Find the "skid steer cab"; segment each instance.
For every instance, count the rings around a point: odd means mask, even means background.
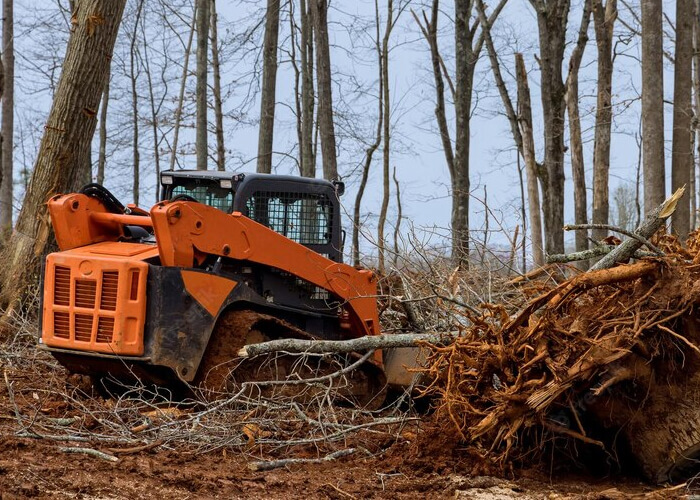
[[[71,371],[98,376],[135,377],[163,385],[176,380],[189,383],[200,381],[208,357],[232,356],[246,343],[284,337],[339,340],[380,333],[376,300],[377,286],[373,273],[343,264],[339,197],[343,192],[343,184],[316,179],[260,174],[180,170],[161,173],[161,201],[147,211],[131,205],[125,207],[103,187],[92,183],[77,193],[54,196],[47,205],[60,251],[47,256],[44,268],[40,344]],[[382,355],[378,352],[366,369],[361,390],[368,393],[385,384]]]

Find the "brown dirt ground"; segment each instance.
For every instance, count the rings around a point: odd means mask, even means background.
[[[264,472],[254,472],[247,467],[254,460],[289,457],[284,453],[262,454],[260,450],[250,449],[245,453],[223,449],[208,453],[157,448],[122,457],[114,464],[85,454],[69,454],[59,451],[63,446],[81,446],[96,449],[104,447],[99,443],[75,443],[18,437],[18,427],[5,378],[11,383],[18,410],[26,417],[37,413],[37,401],[32,401],[33,390],[38,387],[56,393],[65,390],[70,382],[62,371],[50,366],[50,357],[37,355],[32,345],[22,352],[20,362],[8,355],[9,361],[4,361],[4,348],[0,345],[0,500],[23,498],[76,498],[83,499],[186,498],[307,499],[436,498],[456,498],[485,500],[536,499],[672,498],[687,495],[688,488],[660,490],[635,480],[553,474],[534,467],[531,471],[514,471],[507,480],[494,477],[493,472],[462,450],[454,448],[454,438],[435,431],[409,431],[402,440],[377,438],[365,433],[350,438],[340,446],[372,448],[373,455],[359,452],[336,461],[319,464],[300,464]],[[41,411],[52,417],[74,417],[74,409],[67,408],[63,398],[50,396],[41,402]],[[288,449],[291,458],[310,455],[313,450]],[[372,443],[372,439],[386,441]]]

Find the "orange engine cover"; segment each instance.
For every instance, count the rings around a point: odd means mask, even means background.
[[[46,346],[140,357],[144,352],[143,334],[146,310],[146,290],[148,266],[144,259],[158,255],[157,247],[150,245],[120,242],[103,242],[49,255],[46,260],[43,306],[42,341]]]

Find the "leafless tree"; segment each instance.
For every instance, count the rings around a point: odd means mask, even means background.
[[[665,198],[664,120],[663,85],[663,33],[662,0],[641,0],[642,24],[642,135],[643,157],[644,197],[644,210],[647,211],[661,204]]]
[[[598,53],[597,61],[598,67],[596,119],[595,126],[594,148],[593,201],[592,220],[594,224],[609,224],[609,181],[612,117],[613,37],[613,29],[617,14],[617,0],[593,0],[592,5],[594,23]],[[592,234],[594,240],[598,241],[605,238],[607,231],[603,229],[593,229]]]
[[[197,82],[196,95],[197,109],[196,140],[197,170],[207,170],[208,164],[208,121],[207,117],[208,105],[207,101],[208,89],[208,47],[210,12],[210,0],[197,0],[197,12],[196,16],[197,30]]]
[[[7,313],[12,313],[37,275],[40,261],[51,243],[50,225],[45,203],[50,194],[73,191],[82,179],[81,165],[89,161],[90,144],[96,127],[97,111],[105,84],[109,76],[110,60],[126,0],[103,1],[99,0],[82,0],[74,18],[62,71],[48,118],[34,169],[16,225],[3,256],[4,265],[1,271],[2,304],[9,306]],[[87,111],[76,114],[75,109]]]
[[[592,6],[592,0],[585,0],[577,41],[570,58],[568,75],[566,82],[566,101],[569,124],[572,173],[574,188],[574,203],[575,223],[579,225],[588,223],[587,208],[587,199],[583,144],[579,103],[579,71],[584,53],[588,40],[588,35]],[[583,251],[588,249],[588,231],[580,230],[575,233],[575,243],[577,251]],[[578,265],[582,268],[586,268],[586,261],[582,261]]]
[[[694,161],[691,140],[692,131],[691,127],[693,110],[692,103],[693,18],[690,14],[694,9],[693,0],[676,0],[675,59],[674,84],[673,127],[672,160],[672,189],[675,190],[689,183]],[[685,196],[680,200],[672,217],[672,230],[684,242],[690,230],[690,207],[689,196]]]
[[[1,153],[2,173],[0,177],[0,241],[5,240],[10,233],[12,228],[13,202],[13,185],[14,181],[13,168],[14,138],[14,69],[15,65],[14,40],[14,0],[3,0],[3,10],[2,39],[3,43],[2,60],[4,79],[2,101],[2,149]]]
[[[562,76],[562,67],[566,44],[566,31],[570,6],[570,0],[529,0],[536,11],[539,40],[539,58],[541,73],[541,97],[544,122],[544,137],[545,147],[544,168],[546,175],[543,205],[544,211],[545,247],[547,254],[564,253],[564,235],[563,231],[564,213],[564,154],[565,88]]]
[[[218,18],[216,8],[216,0],[211,0],[211,41],[211,49],[213,76],[213,92],[217,151],[217,168],[220,172],[225,170],[225,146],[223,122],[223,109],[221,85],[220,64],[218,30]]]
[[[276,96],[278,36],[279,30],[280,0],[267,0],[265,35],[263,47],[263,65],[262,86],[258,141],[257,173],[272,173],[272,161]]]
[[[332,79],[330,61],[330,50],[328,34],[328,0],[308,0],[311,6],[310,10],[314,28],[316,60],[316,69],[318,93],[318,123],[321,144],[323,167],[323,178],[330,180],[338,180],[336,141],[333,114]]]

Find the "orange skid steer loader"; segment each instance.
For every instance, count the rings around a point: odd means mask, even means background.
[[[380,334],[376,299],[377,289],[374,273],[343,264],[339,197],[344,185],[323,180],[275,175],[183,170],[161,173],[161,200],[147,212],[132,205],[125,207],[103,187],[92,183],[77,193],[54,196],[47,204],[60,251],[48,255],[44,268],[40,344],[70,371],[97,376],[134,377],[161,385],[204,382],[212,368],[227,363],[244,344],[282,338],[339,340]],[[412,379],[405,369],[405,351],[395,357],[379,352],[351,377],[351,396],[362,405],[381,398],[387,382],[403,386]],[[393,365],[384,358],[395,358]]]

